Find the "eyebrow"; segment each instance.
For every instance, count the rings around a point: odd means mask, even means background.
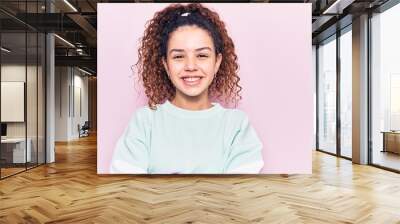
[[[194,50],[196,51],[208,50],[212,51],[213,50],[209,47],[201,47],[203,48],[198,48]],[[172,49],[168,52],[170,53],[175,52],[182,52],[185,50],[181,49]]]

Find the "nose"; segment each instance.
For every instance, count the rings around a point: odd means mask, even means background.
[[[186,61],[185,62],[185,71],[193,71],[197,70],[196,60],[195,57],[187,57]]]

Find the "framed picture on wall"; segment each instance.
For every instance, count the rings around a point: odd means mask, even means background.
[[[1,122],[24,122],[24,111],[25,91],[25,82],[1,82]]]

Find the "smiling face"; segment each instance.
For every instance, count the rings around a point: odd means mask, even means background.
[[[163,63],[166,71],[176,89],[176,93],[175,97],[193,98],[196,97],[208,97],[208,88],[212,82],[220,66],[222,58],[221,54],[216,55],[215,47],[212,38],[207,31],[196,26],[184,26],[180,27],[170,34],[167,46],[167,55],[166,60],[163,58]]]

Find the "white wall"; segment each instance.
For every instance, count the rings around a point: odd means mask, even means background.
[[[56,67],[56,72],[55,111],[56,128],[55,137],[55,141],[67,141],[79,138],[78,128],[78,124],[83,125],[88,119],[88,77],[86,76],[76,68],[68,67]],[[81,111],[78,109],[81,105]]]
[[[70,80],[69,69],[68,67],[56,67],[55,70],[55,141],[68,141],[68,132],[69,102],[69,96],[68,96]]]
[[[74,82],[75,90],[75,97],[74,95],[75,102],[75,116],[73,120],[73,127],[72,133],[74,136],[78,136],[78,129],[76,128],[78,124],[83,125],[85,121],[88,121],[88,77],[86,76],[84,77],[79,74],[83,74],[81,73],[77,73],[80,75],[76,75],[76,69],[75,72]],[[80,93],[76,92],[80,89]],[[79,97],[80,94],[80,99]],[[78,110],[80,109],[81,111]]]

